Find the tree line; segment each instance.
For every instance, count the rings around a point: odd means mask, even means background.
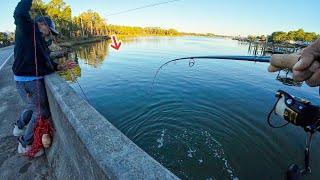
[[[311,42],[315,41],[315,40],[320,38],[320,35],[315,33],[316,32],[306,32],[302,29],[297,29],[299,30],[286,32],[280,31],[272,33],[269,39],[270,40],[273,42],[281,42],[296,41],[307,42]]]
[[[213,34],[184,33],[180,32],[175,29],[165,29],[157,27],[146,27],[146,28],[130,26],[124,26],[107,24],[107,21],[98,13],[91,10],[82,13],[77,16],[72,16],[72,10],[70,6],[66,4],[63,0],[52,0],[45,4],[42,0],[37,0],[38,2],[34,1],[32,9],[32,15],[35,16],[41,14],[50,16],[56,24],[58,30],[61,34],[60,38],[84,37],[97,36],[109,36],[114,34],[131,36],[150,35],[172,36],[185,35],[191,35],[212,36]]]
[[[70,6],[66,4],[63,0],[52,0],[45,4],[42,0],[37,0],[38,2],[34,1],[32,9],[32,15],[35,16],[41,14],[50,16],[56,24],[56,28],[61,34],[60,38],[84,37],[99,36],[109,36],[113,34],[122,35],[136,36],[141,35],[159,35],[172,36],[181,35],[181,33],[174,29],[168,29],[168,30],[156,27],[146,27],[148,28],[126,26],[108,25],[106,20],[98,13],[91,10],[82,13],[77,16],[72,16],[72,10]]]
[[[260,36],[255,36],[249,35],[246,39],[249,41],[265,41],[277,43],[286,43],[291,41],[298,42],[305,42],[309,43],[315,41],[316,39],[320,39],[320,35],[315,33],[316,32],[306,32],[302,29],[300,29],[296,30],[287,32],[279,31],[273,32],[271,35],[267,36],[264,35]]]
[[[91,10],[82,13],[77,16],[72,17],[72,10],[70,6],[66,4],[63,0],[52,0],[45,4],[42,0],[38,0],[33,2],[32,11],[32,16],[34,17],[38,15],[50,16],[52,18],[56,25],[57,30],[61,33],[60,38],[84,37],[97,36],[104,36],[108,35],[107,26],[106,20],[101,17],[98,13]]]
[[[107,28],[109,32],[109,34],[126,35],[130,36],[149,35],[159,35],[170,36],[174,36],[181,35],[181,33],[174,29],[168,29],[168,30],[157,27],[148,27],[144,28],[142,27],[126,26],[112,25],[108,25]]]
[[[214,36],[214,34],[209,33],[205,34],[195,33],[188,33],[180,32],[175,29],[165,29],[157,27],[144,27],[124,26],[107,24],[107,21],[98,13],[91,10],[86,11],[81,13],[77,16],[72,16],[72,10],[71,6],[66,4],[63,0],[51,0],[46,3],[42,0],[34,0],[31,11],[31,16],[34,18],[39,15],[50,16],[56,24],[56,27],[60,34],[58,38],[59,41],[67,41],[73,38],[81,37],[86,38],[96,36],[110,36],[114,34],[118,35],[133,36],[144,36],[148,35],[157,36],[177,36],[181,35],[200,36]],[[14,33],[0,33],[0,46],[10,45],[14,40]]]

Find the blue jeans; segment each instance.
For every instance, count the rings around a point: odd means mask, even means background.
[[[33,138],[33,131],[39,117],[49,118],[50,116],[50,111],[48,103],[47,96],[43,79],[38,80],[21,82],[16,81],[16,85],[18,92],[20,95],[25,104],[25,108],[21,113],[16,125],[21,129],[27,126],[23,136],[20,139],[21,144],[25,147],[28,145],[32,144]]]

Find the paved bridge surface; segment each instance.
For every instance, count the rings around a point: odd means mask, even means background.
[[[12,135],[13,123],[18,119],[19,113],[22,109],[23,103],[20,98],[16,90],[12,72],[11,68],[13,61],[13,46],[2,48],[0,50],[0,179],[6,179],[10,180],[12,179],[31,180],[35,179],[37,180],[50,179],[48,180],[55,179],[52,176],[51,170],[49,167],[45,156],[37,158],[31,160],[24,156],[19,155],[17,152],[17,138]]]

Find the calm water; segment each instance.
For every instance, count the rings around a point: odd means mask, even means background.
[[[170,59],[186,56],[205,55],[248,55],[248,47],[232,40],[192,37],[165,38],[160,37],[130,39],[124,42],[121,52],[117,53],[108,48],[109,42],[104,42],[87,46],[79,47],[78,52],[80,68],[76,72],[79,81],[92,105],[119,129],[149,154],[177,175],[183,179],[281,179],[288,165],[294,162],[302,164],[305,135],[302,129],[291,126],[280,129],[272,129],[267,125],[266,117],[275,100],[274,94],[279,89],[286,90],[294,95],[307,98],[320,105],[320,100],[317,89],[304,86],[302,88],[285,86],[275,80],[276,74],[270,74],[266,72],[267,64],[244,62],[229,62],[221,60],[196,60],[194,67],[189,67],[189,61],[170,64],[162,69],[153,88],[151,86],[154,74],[159,66]],[[315,179],[320,176],[320,138],[315,138],[312,151],[312,158],[313,174],[309,179]],[[79,87],[71,82],[72,87],[81,95]]]

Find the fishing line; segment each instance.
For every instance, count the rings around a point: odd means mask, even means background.
[[[80,89],[86,100],[90,103],[90,101],[83,89],[79,82],[76,78],[73,77],[78,85]],[[72,72],[71,74],[73,74]],[[71,70],[70,69],[70,71],[71,71]]]
[[[170,0],[172,1],[167,1],[161,2],[150,4],[143,6],[138,7],[131,9],[126,10],[113,13],[107,14],[106,16],[108,17],[117,15],[122,14],[129,12],[136,11],[142,9],[153,7],[165,4],[174,3],[172,2],[182,1],[180,0]]]
[[[36,46],[37,48],[36,41],[36,33],[35,29],[36,27],[36,23],[34,19],[34,23],[33,28],[34,29],[33,36],[34,54],[34,58],[36,74],[36,77],[38,77],[38,66],[37,51]],[[36,90],[37,92],[36,97],[37,95],[36,100],[37,102],[36,109],[38,113],[36,119],[39,119],[41,113],[40,100],[40,89],[39,85],[40,81],[39,79],[37,80],[36,81]],[[34,96],[34,94],[31,95]]]
[[[154,76],[150,90],[148,94],[150,95],[151,94],[154,87],[155,82],[157,77],[160,73],[160,72],[163,68],[164,67],[172,63],[175,63],[179,61],[184,61],[189,60],[189,67],[193,67],[195,64],[195,60],[198,59],[198,60],[203,59],[221,60],[236,61],[245,61],[256,62],[269,63],[271,59],[271,56],[195,56],[193,57],[188,57],[173,59],[166,62],[159,67],[156,72]]]

